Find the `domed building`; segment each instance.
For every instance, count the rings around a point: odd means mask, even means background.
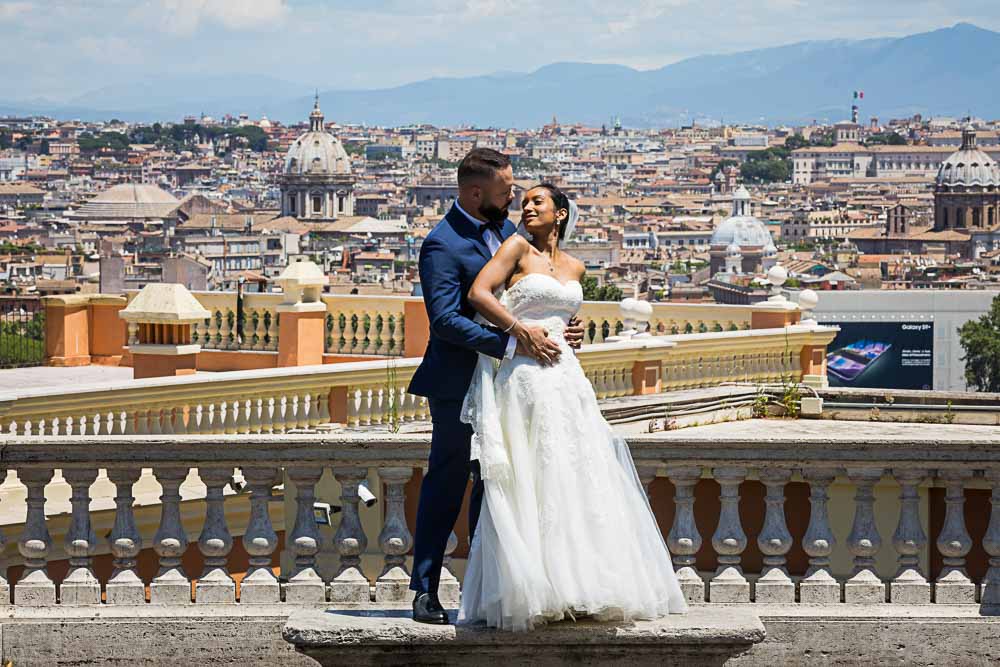
[[[963,130],[961,148],[942,163],[937,173],[934,192],[935,208],[934,231],[957,230],[972,232],[982,232],[994,230],[1000,225],[1000,168],[994,160],[977,147],[975,130],[970,123]]]
[[[76,210],[68,214],[70,218],[94,223],[119,224],[155,222],[176,218],[181,201],[168,192],[154,185],[137,183],[123,183],[112,187],[85,202]]]
[[[290,147],[286,157],[283,174],[280,178],[282,216],[292,216],[304,221],[328,221],[344,216],[353,216],[355,203],[354,190],[354,179],[351,173],[350,158],[339,140],[324,129],[324,117],[320,109],[317,95],[314,108],[309,117],[310,129],[298,138]]]
[[[751,196],[743,185],[734,192],[731,213],[714,231],[710,241],[710,270],[713,275],[717,273],[752,273],[765,270],[765,256],[774,246],[770,233],[764,224],[751,214]],[[768,257],[773,261],[776,250]]]

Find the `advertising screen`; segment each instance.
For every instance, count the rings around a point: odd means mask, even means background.
[[[828,348],[827,359],[827,376],[831,386],[870,388],[929,389],[933,388],[933,322],[827,322],[840,327],[840,332]]]

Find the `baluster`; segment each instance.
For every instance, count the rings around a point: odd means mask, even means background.
[[[292,407],[291,398],[280,395],[273,398],[273,410],[272,417],[274,433],[283,433],[291,428],[290,424],[294,424],[292,420]]]
[[[666,474],[675,488],[675,512],[673,524],[667,537],[667,542],[675,567],[675,572],[682,591],[689,602],[700,603],[705,601],[705,585],[697,571],[695,554],[701,549],[702,541],[694,517],[694,488],[701,476],[701,470],[698,466],[667,467]]]
[[[983,548],[989,556],[989,568],[982,582],[981,595],[981,602],[983,606],[995,606],[1000,605],[1000,468],[991,468],[986,470],[985,476],[991,487],[991,511],[988,529],[983,539]]]
[[[185,421],[185,409],[189,410],[189,412],[192,416],[188,418],[193,420],[193,412],[190,407],[184,404],[178,404],[173,413],[173,417],[172,430],[174,434],[181,435],[188,433],[188,427]]]
[[[261,397],[251,397],[249,400],[249,416],[248,429],[250,434],[261,434],[264,430],[262,420],[263,411],[265,407]]]
[[[765,502],[766,510],[764,524],[758,537],[757,544],[763,555],[764,568],[761,576],[755,583],[755,603],[795,603],[795,586],[788,574],[786,566],[786,556],[792,545],[792,537],[787,527],[784,508],[785,502],[785,488],[791,476],[791,470],[776,468],[766,468],[760,472],[760,480],[765,484],[766,490]]]
[[[332,313],[332,328],[329,335],[330,335],[331,344],[328,352],[335,354],[343,352],[343,347],[341,344],[341,338],[344,337],[344,331],[340,324],[341,314],[336,311]]]
[[[836,473],[834,469],[808,468],[803,470],[803,477],[810,485],[810,519],[807,530],[803,538],[803,549],[809,557],[809,567],[805,577],[800,583],[800,603],[821,604],[837,603],[841,601],[840,585],[830,572],[830,555],[836,542],[830,527],[827,508],[828,496],[828,487],[834,480]]]
[[[371,425],[372,421],[371,415],[372,393],[370,388],[365,387],[360,389],[360,400],[358,412],[358,424],[365,426]]]
[[[742,574],[741,555],[747,544],[747,537],[742,528],[739,512],[739,486],[746,479],[747,469],[739,467],[721,467],[713,469],[713,475],[721,487],[721,509],[717,528],[712,538],[712,544],[718,559],[718,568],[715,576],[709,583],[709,599],[713,602],[750,602],[750,584]]]
[[[210,405],[211,413],[210,411],[211,424],[209,433],[219,435],[225,433],[225,401],[219,402],[212,402]]]
[[[241,397],[236,400],[235,421],[234,429],[236,434],[246,434],[250,432],[250,418],[249,413],[253,408],[252,404],[245,398]]]
[[[366,469],[353,467],[335,467],[332,472],[341,486],[342,515],[340,525],[333,538],[340,557],[340,566],[338,572],[330,586],[331,602],[366,604],[370,602],[370,585],[362,570],[360,556],[367,547],[367,538],[360,520],[358,509],[358,484],[366,478]]]
[[[16,605],[35,606],[51,605],[56,603],[56,588],[47,571],[47,557],[53,543],[47,527],[44,511],[45,496],[44,489],[53,476],[53,469],[39,469],[29,468],[18,472],[19,480],[27,487],[26,500],[26,514],[24,528],[18,542],[18,550],[24,560],[24,571],[14,588],[14,600]]]
[[[229,399],[225,401],[225,408],[226,412],[223,429],[225,434],[233,435],[239,432],[237,428],[238,424],[237,414],[242,407],[239,401],[234,401]]]
[[[309,402],[308,409],[306,415],[306,427],[313,430],[317,428],[321,422],[319,406],[323,398],[319,393],[308,393]]]
[[[203,529],[198,539],[198,547],[204,559],[204,570],[196,585],[196,603],[233,603],[235,599],[235,582],[228,573],[227,558],[232,548],[233,541],[226,522],[224,502],[224,487],[230,481],[233,469],[212,467],[199,469],[198,473],[206,488],[206,511]]]
[[[261,412],[260,416],[261,422],[261,433],[266,434],[271,434],[276,432],[275,423],[275,399],[272,397],[262,397],[261,402]]]
[[[127,338],[129,346],[138,345],[138,323],[134,322],[128,322],[127,327]]]
[[[92,570],[92,556],[96,548],[96,538],[90,520],[90,488],[97,476],[97,469],[65,469],[62,476],[71,486],[71,521],[65,537],[64,549],[69,558],[69,571],[60,586],[59,592],[60,602],[68,605],[99,604],[101,600],[101,587]]]
[[[967,531],[964,518],[964,483],[973,476],[970,470],[963,469],[949,470],[940,470],[937,477],[945,483],[946,491],[945,501],[946,507],[944,524],[937,540],[937,547],[943,558],[944,566],[935,583],[935,602],[941,604],[950,604],[975,603],[976,586],[968,577],[965,567],[965,558],[971,549],[972,541]]]
[[[271,568],[272,556],[276,548],[278,539],[270,518],[268,505],[272,492],[272,488],[278,472],[275,468],[244,468],[243,473],[251,492],[250,500],[251,512],[247,527],[243,537],[243,544],[249,556],[249,569],[241,583],[240,592],[240,603],[277,603],[280,599],[280,585]]]
[[[379,474],[386,487],[386,508],[383,526],[378,538],[379,543],[384,555],[384,567],[376,582],[376,590],[375,599],[376,603],[410,601],[414,595],[409,589],[410,575],[405,566],[405,555],[413,545],[413,538],[406,524],[404,509],[404,486],[413,474],[412,468],[404,467],[379,468]]]
[[[371,355],[376,353],[377,337],[377,316],[374,312],[367,315],[367,326],[365,325],[363,316],[358,316],[361,320],[360,326],[362,330],[363,346],[362,354]]]
[[[898,554],[898,569],[890,587],[891,600],[895,603],[910,604],[926,604],[931,602],[931,587],[921,572],[919,559],[927,540],[920,517],[920,502],[918,487],[928,474],[927,470],[902,468],[893,470],[893,474],[901,487],[900,498],[900,512],[897,526],[892,539],[894,547]]]
[[[405,344],[404,324],[404,315],[400,313],[393,316],[393,325],[391,337],[391,354],[394,356],[403,356]]]
[[[154,407],[147,410],[149,428],[147,432],[151,435],[162,435],[163,433],[161,426],[161,411],[159,407]]]
[[[329,407],[330,393],[328,393],[317,395],[318,424],[331,424],[331,417]]]
[[[285,586],[285,597],[287,602],[325,602],[325,586],[316,569],[316,555],[319,551],[321,538],[314,514],[315,486],[322,474],[323,469],[315,466],[307,467],[290,467],[286,469],[286,475],[296,486],[296,518],[290,538],[290,543],[295,554],[295,563],[292,575]]]
[[[371,326],[372,332],[371,336],[373,340],[372,345],[375,349],[375,353],[381,356],[385,356],[389,352],[390,328],[389,314],[385,313],[376,313],[372,315],[372,322]]]
[[[456,534],[452,531],[449,536],[445,549],[439,581],[438,590],[438,600],[445,606],[458,606],[460,602],[460,584],[451,569],[452,555],[458,545],[458,539]]]
[[[385,391],[380,387],[373,387],[371,391],[371,411],[370,416],[372,425],[382,424],[386,409],[386,398]]]
[[[187,604],[191,602],[191,588],[190,583],[182,567],[181,559],[188,546],[188,538],[183,526],[180,510],[181,497],[178,489],[188,475],[188,469],[179,467],[158,467],[153,470],[157,480],[161,486],[161,516],[159,526],[153,538],[153,548],[159,558],[159,571],[150,584],[150,603],[155,604]]]
[[[881,545],[881,539],[875,521],[873,487],[881,478],[883,470],[879,468],[865,468],[857,469],[849,468],[846,473],[850,481],[856,485],[854,521],[847,542],[848,549],[854,557],[854,564],[851,578],[844,585],[844,599],[846,603],[863,604],[877,604],[886,602],[885,585],[876,572],[875,559]]]
[[[136,526],[133,509],[134,500],[133,487],[140,477],[142,471],[138,468],[109,469],[108,477],[116,488],[115,502],[116,506],[115,521],[109,540],[114,557],[114,570],[106,586],[106,600],[108,604],[145,604],[145,587],[137,572],[137,557],[141,550],[142,543],[141,536]]]
[[[363,315],[349,312],[345,314],[345,323],[348,336],[346,336],[348,347],[347,352],[351,354],[359,354],[363,348]]]
[[[307,403],[308,393],[304,392],[296,396],[296,418],[297,428],[305,430],[309,428],[309,407]]]
[[[161,432],[165,435],[174,435],[174,415],[175,411],[181,411],[180,407],[175,408],[170,406],[164,406],[161,419]]]

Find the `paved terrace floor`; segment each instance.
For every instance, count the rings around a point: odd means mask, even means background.
[[[95,365],[77,367],[54,367],[46,366],[6,369],[0,370],[0,391],[8,391],[22,389],[36,389],[50,387],[63,387],[100,384],[106,382],[120,382],[132,379],[133,368]]]

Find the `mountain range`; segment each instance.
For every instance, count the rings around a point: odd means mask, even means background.
[[[556,116],[561,122],[606,123],[614,116],[630,127],[668,127],[693,120],[776,124],[842,120],[849,116],[853,90],[864,90],[860,114],[885,119],[913,114],[1000,117],[1000,89],[991,84],[1000,78],[1000,33],[962,22],[947,28],[896,38],[811,41],[722,55],[695,56],[651,71],[616,65],[558,62],[529,73],[508,72],[464,78],[433,78],[391,88],[367,90],[320,90],[321,106],[328,120],[385,125],[420,123],[508,127],[538,127]],[[162,77],[134,84],[104,87],[59,105],[45,101],[0,103],[0,115],[43,113],[61,118],[106,119],[114,117],[133,121],[178,120],[186,114],[248,113],[253,119],[265,115],[288,123],[306,119],[313,102],[302,85],[253,73],[196,77]]]

